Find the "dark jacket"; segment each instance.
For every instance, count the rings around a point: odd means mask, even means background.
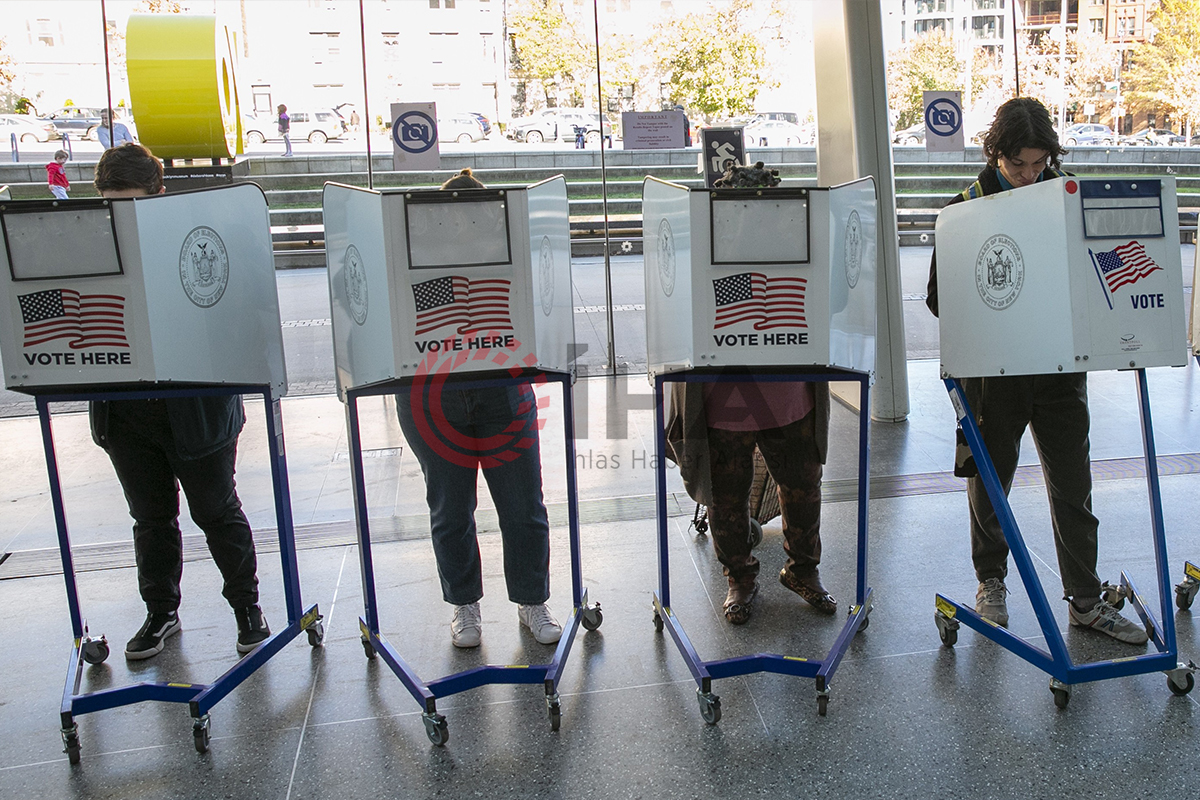
[[[236,440],[245,422],[244,409],[241,396],[228,396],[171,398],[158,401],[165,404],[177,455],[184,460],[197,460],[222,449]],[[107,449],[108,441],[108,424],[111,403],[106,400],[89,403],[89,417],[93,441],[101,447]],[[139,401],[115,401],[120,402],[143,402]]]
[[[982,196],[991,195],[1004,191],[995,167],[985,166],[978,176],[976,181],[945,204],[949,206]],[[939,315],[937,274],[936,240],[935,247],[931,260],[927,291],[926,305],[935,316]],[[1042,172],[1041,181],[1064,177],[1070,174],[1052,167],[1048,167]]]
[[[665,435],[667,458],[678,465],[688,495],[696,502],[706,506],[712,506],[711,470],[707,434],[707,421],[702,383],[677,382],[672,384]],[[813,382],[815,401],[812,413],[815,414],[816,441],[821,464],[825,463],[828,443],[830,404],[828,382]]]

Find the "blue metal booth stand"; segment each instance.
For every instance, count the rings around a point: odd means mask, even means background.
[[[1067,707],[1074,684],[1163,671],[1171,691],[1180,696],[1193,690],[1195,665],[1178,661],[1159,480],[1145,369],[1156,366],[1186,366],[1188,360],[1174,178],[1062,178],[947,207],[937,220],[942,375],[958,420],[1030,600],[1046,643],[1043,649],[980,616],[974,609],[937,594],[935,620],[943,644],[953,646],[962,623],[1049,674],[1051,690],[1058,708]],[[1155,652],[1082,664],[1073,662],[959,379],[1088,372],[1101,370],[1132,370],[1136,377],[1158,589],[1158,604],[1148,603],[1125,570],[1118,585],[1103,584],[1104,598],[1119,609],[1128,600],[1138,614]]]
[[[835,369],[819,371],[782,367],[768,372],[758,367],[743,372],[726,369],[719,372],[703,370],[655,375],[656,452],[657,456],[656,481],[658,536],[659,587],[653,598],[655,628],[660,632],[666,627],[698,685],[697,692],[702,718],[711,725],[721,719],[720,697],[712,692],[712,680],[762,672],[815,678],[818,714],[824,716],[827,710],[831,680],[854,636],[869,625],[872,591],[867,583],[869,458],[869,389],[871,377],[868,373]],[[855,603],[849,610],[847,619],[827,655],[822,658],[811,658],[765,653],[708,661],[702,659],[688,638],[671,605],[665,453],[664,384],[678,382],[722,382],[748,380],[769,382],[788,381],[822,382],[835,381],[855,381],[859,383],[860,414],[857,509],[857,554]]]

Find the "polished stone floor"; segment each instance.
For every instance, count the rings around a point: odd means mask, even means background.
[[[1079,685],[1067,709],[1056,709],[1044,673],[964,628],[954,649],[941,646],[933,621],[935,591],[969,602],[973,591],[962,483],[946,475],[952,459],[953,417],[933,361],[909,361],[911,414],[904,424],[872,424],[869,582],[876,593],[870,627],[853,639],[832,683],[827,717],[819,717],[813,680],[760,673],[714,681],[724,715],[716,726],[702,721],[694,682],[672,639],[654,631],[651,606],[658,566],[653,513],[653,421],[643,402],[612,415],[614,397],[648,393],[644,375],[586,381],[587,428],[577,443],[583,582],[605,613],[600,630],[579,633],[562,675],[562,728],[551,732],[541,686],[487,686],[438,701],[451,737],[445,748],[428,742],[418,705],[381,660],[364,659],[356,620],[363,610],[342,405],[330,395],[284,399],[283,409],[302,594],[326,615],[323,647],[295,639],[212,710],[211,750],[197,754],[185,705],[145,703],[78,717],[83,761],[72,767],[62,752],[57,715],[72,639],[36,419],[0,419],[0,555],[0,602],[6,610],[0,669],[0,798],[705,797],[1161,798],[1192,795],[1200,775],[1200,695],[1173,696],[1160,673]],[[126,663],[119,650],[142,620],[123,501],[104,454],[88,440],[84,414],[57,413],[55,431],[83,608],[93,633],[107,633],[117,652],[83,674],[85,692],[142,681],[208,682],[235,663],[233,616],[219,596],[219,578],[190,519],[181,632],[155,660]],[[486,490],[480,493],[480,541],[485,564],[484,645],[471,653],[452,649],[428,540],[420,474],[398,430],[390,399],[363,404],[369,513],[380,536],[373,549],[383,632],[422,677],[432,678],[483,664],[543,664],[551,654],[520,628],[502,585],[500,541]],[[778,521],[766,527],[762,592],[750,624],[732,628],[719,614],[724,582],[707,538],[689,529],[692,508],[671,471],[668,546],[673,611],[707,661],[766,651],[804,658],[824,658],[844,618],[823,618],[770,578],[784,561]],[[1158,609],[1133,376],[1098,372],[1090,380],[1102,578],[1127,570]],[[1162,492],[1172,583],[1182,580],[1183,560],[1200,558],[1194,520],[1200,515],[1197,367],[1149,372],[1156,440],[1164,465]],[[853,598],[857,416],[836,405],[823,520],[826,582],[845,608]],[[239,488],[260,543],[263,607],[277,629],[286,618],[260,403],[248,402],[249,422],[240,442]],[[1067,628],[1040,472],[1028,468],[1013,492],[1013,506],[1069,647],[1076,661],[1119,658],[1146,651]],[[555,520],[563,520],[566,495],[560,400],[550,391],[543,439],[546,497]],[[552,606],[564,620],[571,604],[567,528],[559,521],[552,532]],[[1041,633],[1014,570],[1011,630],[1039,644]],[[1195,615],[1176,609],[1166,588],[1184,662],[1198,656]],[[1025,442],[1022,465],[1037,464],[1032,442]]]

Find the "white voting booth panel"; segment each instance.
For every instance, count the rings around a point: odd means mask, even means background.
[[[528,368],[569,373],[574,339],[566,181],[559,176],[528,187],[507,189],[433,190],[370,190],[330,183],[324,188],[323,207],[338,389],[343,398],[346,390],[400,378]]]
[[[936,224],[942,370],[947,377],[981,377],[1184,365],[1187,356],[1175,178],[1080,178],[1068,177],[972,200],[943,209]]]
[[[1193,303],[1191,311],[1191,346],[1194,354],[1200,355],[1200,314],[1198,314],[1197,307],[1200,303],[1200,293],[1194,289],[1192,293]],[[1193,287],[1200,286],[1200,241],[1200,237],[1194,237]]]
[[[643,188],[648,357],[650,374],[704,367],[785,365],[837,367],[874,374],[875,365],[877,246],[877,201],[873,179],[867,178],[831,188],[803,189],[698,190],[648,177]]]
[[[0,343],[6,387],[12,389],[154,382],[271,385],[276,397],[287,391],[267,202],[260,187],[248,184],[130,199],[12,202],[0,205],[5,247],[0,255]]]

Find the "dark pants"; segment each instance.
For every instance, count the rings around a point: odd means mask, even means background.
[[[789,558],[784,568],[798,577],[812,572],[821,560],[820,518],[822,466],[815,438],[815,414],[811,412],[802,419],[783,427],[757,431],[732,431],[708,428],[708,442],[711,463],[713,503],[708,510],[714,548],[727,576],[734,582],[744,583],[754,579],[761,566],[751,552],[749,537],[749,493],[753,478],[753,452],[756,445],[762,454],[769,472],[778,485],[784,537],[784,548]]]
[[[410,393],[397,394],[397,408],[400,425],[425,477],[434,552],[445,602],[461,605],[477,602],[483,595],[482,571],[474,514],[476,508],[478,470],[481,466],[497,511],[503,546],[503,564],[509,601],[533,606],[549,599],[549,523],[543,499],[536,402],[530,386],[517,386],[460,390],[442,387],[439,409],[428,409],[420,400],[415,414]]]
[[[1010,490],[1018,462],[1020,444],[1025,428],[1030,426],[1045,476],[1058,561],[1066,597],[1099,597],[1101,583],[1096,573],[1098,520],[1091,512],[1090,425],[1085,374],[1054,374],[1031,376],[1008,376],[963,380],[964,389],[1006,496]],[[978,581],[1007,576],[1009,548],[981,478],[975,476],[968,481],[973,559]]]
[[[251,531],[235,489],[236,441],[213,454],[194,460],[183,460],[177,454],[164,404],[156,401],[131,401],[113,405],[108,424],[108,452],[124,492],[134,524],[134,543],[140,592],[149,612],[157,613],[175,611],[180,603],[180,583],[183,569],[182,538],[178,522],[180,485],[186,495],[192,518],[205,534],[208,547],[224,580],[222,593],[233,609],[258,603],[255,548]]]

